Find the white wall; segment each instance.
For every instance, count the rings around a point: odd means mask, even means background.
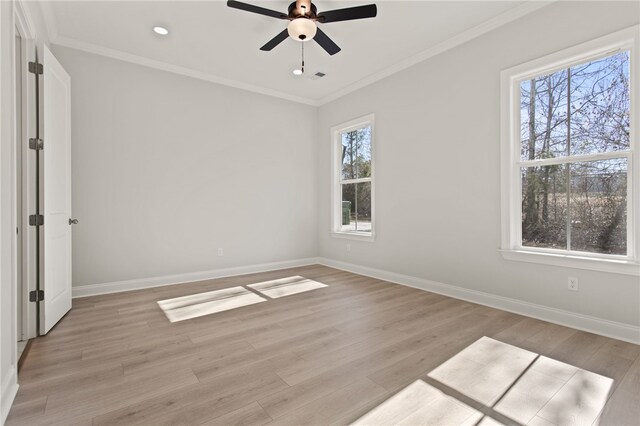
[[[635,326],[640,325],[640,279],[636,277],[506,261],[499,255],[500,234],[500,71],[513,66],[638,23],[640,19],[640,3],[557,2],[534,13],[320,108],[319,115],[320,154],[319,181],[319,240],[321,256],[337,260],[384,270]],[[330,237],[330,127],[369,113],[376,113],[376,239],[374,243],[347,241]],[[579,277],[580,292],[575,293],[566,290],[568,276]],[[346,251],[346,243],[351,243],[351,252]]]
[[[80,220],[73,230],[73,284],[80,286],[304,258],[317,254],[316,179],[316,108],[218,85],[54,45],[53,51],[72,78],[72,143],[73,215]],[[224,248],[224,257],[217,257],[217,248]]]

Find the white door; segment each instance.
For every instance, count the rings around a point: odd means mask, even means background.
[[[40,330],[42,334],[46,334],[71,308],[72,285],[71,220],[71,174],[70,77],[49,50],[44,45],[42,86],[43,118],[43,128],[42,137],[44,145],[42,152],[43,163],[42,176],[42,209],[44,217],[43,236],[43,254],[41,287],[44,291],[44,300],[41,306]]]

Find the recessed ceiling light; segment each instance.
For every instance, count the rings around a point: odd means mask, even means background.
[[[292,71],[294,75],[299,76],[303,74],[303,71],[300,69],[295,69]]]
[[[160,35],[168,35],[169,31],[165,28],[160,26],[154,26],[153,29],[154,32]]]

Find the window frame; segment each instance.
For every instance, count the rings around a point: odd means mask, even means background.
[[[331,129],[332,159],[332,185],[331,208],[331,236],[339,238],[345,238],[363,241],[374,242],[376,229],[375,222],[375,119],[373,112],[372,113],[332,127]],[[341,134],[365,127],[371,127],[371,174],[369,178],[350,179],[346,181],[342,181],[342,163],[341,159],[342,145]],[[369,233],[342,230],[342,185],[346,183],[362,183],[365,182],[371,182],[371,232]]]
[[[637,173],[640,169],[640,121],[638,115],[640,111],[640,24],[501,71],[501,245],[500,252],[504,259],[640,276],[640,177]],[[604,57],[623,50],[629,50],[630,122],[630,150],[624,153],[617,152],[582,155],[561,158],[521,161],[520,131],[520,82],[582,63]],[[548,163],[572,163],[612,158],[627,158],[627,256],[522,246],[522,222],[521,167],[534,164],[542,166]]]

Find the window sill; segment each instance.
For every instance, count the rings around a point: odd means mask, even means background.
[[[550,265],[564,267],[613,273],[636,276],[640,276],[640,263],[626,260],[604,259],[587,257],[574,255],[549,253],[521,250],[507,250],[501,249],[500,252],[503,258],[507,260],[517,261]]]
[[[375,237],[373,234],[369,235],[364,235],[361,233],[346,232],[342,232],[332,231],[331,236],[335,238],[349,239],[353,240],[369,242],[374,242]]]

